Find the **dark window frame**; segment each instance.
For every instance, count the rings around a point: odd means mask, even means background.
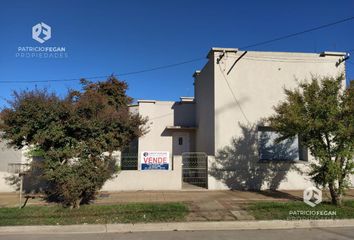
[[[302,144],[301,143],[301,136],[297,135],[298,147],[297,145],[298,153],[298,158],[300,159],[293,159],[295,160],[289,159],[261,159],[261,149],[259,136],[259,132],[271,132],[278,133],[272,127],[268,126],[263,126],[259,125],[261,126],[257,126],[257,136],[258,154],[258,158],[259,162],[277,162],[292,163],[290,162],[299,163],[308,163],[308,149]]]

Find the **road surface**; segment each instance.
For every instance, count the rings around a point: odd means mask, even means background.
[[[259,239],[280,240],[300,240],[298,239],[308,240],[312,239],[317,240],[325,240],[329,239],[338,240],[350,240],[354,239],[354,227],[352,228],[337,228],[315,229],[299,229],[277,230],[247,230],[225,231],[185,231],[163,232],[150,232],[128,233],[115,233],[83,234],[54,234],[50,235],[46,234],[0,234],[0,240],[113,240],[117,239],[122,240],[140,240],[144,239],[153,240],[214,240],[255,240]]]

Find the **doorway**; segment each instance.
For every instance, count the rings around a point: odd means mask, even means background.
[[[204,153],[188,152],[186,152],[182,154],[182,177],[183,183],[187,186],[193,186],[201,188],[208,188],[208,170],[207,155]]]

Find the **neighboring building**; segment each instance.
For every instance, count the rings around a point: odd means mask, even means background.
[[[5,142],[0,142],[0,192],[11,192],[16,190],[18,186],[9,184],[12,182],[16,182],[16,179],[14,178],[12,173],[18,172],[23,167],[26,162],[26,158],[24,152],[25,151],[16,150],[8,147]]]
[[[311,75],[320,76],[336,76],[345,72],[345,63],[340,61],[345,57],[345,53],[330,52],[318,53],[296,53],[247,51],[225,48],[212,48],[207,56],[208,61],[202,70],[194,73],[195,97],[181,97],[180,101],[139,100],[136,105],[131,106],[131,110],[149,118],[147,126],[149,130],[147,134],[132,142],[131,146],[120,154],[121,171],[116,178],[107,182],[103,188],[105,190],[176,190],[194,185],[210,189],[302,189],[313,185],[307,175],[299,172],[305,172],[313,158],[301,144],[301,140],[296,138],[278,143],[273,142],[277,135],[262,121],[274,113],[273,107],[286,97],[282,88],[295,88],[298,84],[297,80],[311,79]],[[167,170],[143,170],[143,158],[151,151],[157,151],[161,153],[168,153],[169,163]]]

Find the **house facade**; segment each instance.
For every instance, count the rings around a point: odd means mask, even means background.
[[[296,137],[279,143],[275,143],[276,133],[265,124],[264,119],[274,114],[273,107],[285,98],[284,88],[295,88],[300,80],[310,80],[312,76],[336,76],[345,73],[344,53],[333,52],[311,53],[245,51],[231,48],[212,48],[207,55],[208,62],[201,70],[194,73],[194,97],[181,97],[179,101],[140,100],[130,107],[131,111],[136,112],[149,119],[146,127],[149,132],[132,142],[128,149],[117,153],[118,162],[121,167],[119,174],[104,185],[103,190],[115,191],[128,190],[178,190],[195,186],[212,190],[229,189],[258,190],[263,189],[304,189],[313,185],[306,173],[309,165],[314,159],[301,144],[301,140]]]
[[[284,88],[294,88],[298,85],[298,81],[310,80],[312,76],[337,76],[346,72],[344,63],[338,64],[346,53],[324,52],[319,54],[315,53],[262,52],[254,51],[241,51],[237,49],[213,48],[208,54],[208,62],[201,71],[195,73],[196,123],[198,127],[196,134],[196,151],[205,152],[209,155],[215,156],[214,169],[209,169],[209,188],[214,189],[226,188],[257,189],[263,188],[284,189],[303,189],[312,185],[305,173],[309,162],[314,160],[310,154],[299,146],[295,149],[289,147],[293,144],[285,143],[276,149],[283,154],[274,153],[268,158],[262,159],[261,155],[265,152],[262,148],[261,136],[268,134],[261,128],[263,119],[274,114],[273,107],[285,98]],[[342,85],[345,86],[345,79]]]
[[[274,114],[273,107],[285,98],[284,88],[295,88],[301,80],[311,80],[311,76],[336,76],[345,73],[345,63],[340,61],[345,57],[345,53],[335,52],[307,53],[246,51],[227,48],[212,48],[207,55],[208,62],[202,69],[193,73],[195,90],[194,98],[181,97],[180,101],[175,102],[148,100],[140,100],[133,108],[143,116],[149,118],[148,126],[150,130],[147,134],[137,140],[135,149],[137,156],[136,170],[141,172],[142,154],[147,151],[168,151],[172,157],[182,155],[181,177],[183,182],[186,175],[197,178],[206,173],[195,172],[194,176],[190,173],[193,169],[183,170],[187,164],[183,160],[183,153],[193,152],[205,155],[208,163],[202,166],[207,168],[204,188],[216,190],[221,189],[248,189],[252,190],[267,189],[304,189],[313,185],[306,173],[309,165],[314,159],[302,145],[300,140],[296,138],[275,144],[274,140],[278,135],[264,123],[264,119]],[[122,157],[122,166],[126,161]]]

